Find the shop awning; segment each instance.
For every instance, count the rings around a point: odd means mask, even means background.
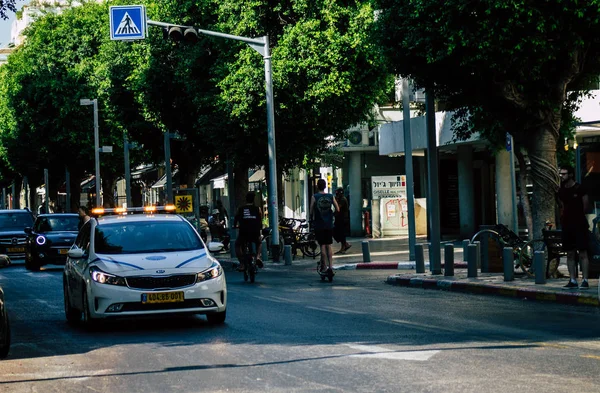
[[[251,183],[256,182],[260,182],[264,180],[265,178],[265,172],[263,169],[259,169],[250,176],[248,181]]]
[[[210,180],[213,182],[213,188],[216,189],[221,189],[225,188],[225,183],[228,177],[228,175],[226,174]]]

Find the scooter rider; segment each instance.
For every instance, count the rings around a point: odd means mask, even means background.
[[[262,212],[260,208],[254,205],[255,196],[255,192],[248,192],[246,196],[246,204],[239,208],[234,218],[234,226],[239,228],[237,241],[236,242],[236,254],[240,263],[238,271],[245,271],[245,265],[244,256],[242,252],[244,244],[248,244],[251,254],[255,255],[252,251],[252,244],[254,243],[256,247],[256,252],[260,251],[261,242],[262,216]],[[260,268],[264,267],[262,262],[257,256],[256,261],[256,265]]]

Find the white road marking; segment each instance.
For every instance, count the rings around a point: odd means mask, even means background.
[[[347,312],[343,311],[339,311],[331,309],[324,307],[319,307],[307,306],[306,308],[314,310],[321,311],[338,314],[343,315],[347,314]]]
[[[31,272],[29,272],[25,274],[32,277],[41,278],[47,278],[54,277],[54,275],[47,273]]]
[[[435,325],[420,323],[410,321],[394,319],[393,318],[392,322],[403,325],[407,325],[413,327],[420,327],[432,330],[440,330],[458,333],[462,333],[464,331],[462,330],[445,327]]]
[[[349,357],[368,358],[374,358],[392,360],[403,360],[422,361],[426,361],[441,351],[437,350],[409,351],[397,351],[378,346],[357,345],[353,344],[347,344],[350,348],[364,352],[371,352],[366,354],[357,354],[349,355]]]

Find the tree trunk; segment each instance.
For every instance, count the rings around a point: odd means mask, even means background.
[[[234,166],[233,173],[234,171],[234,205],[237,211],[237,207],[242,206],[245,202],[245,197],[249,189],[248,174],[248,166],[239,167],[241,166]],[[231,213],[231,214],[235,214],[235,211]]]
[[[556,147],[557,142],[558,128],[550,122],[532,136],[530,148],[528,150],[531,166],[531,177],[533,184],[533,234],[532,239],[543,239],[542,234],[546,221],[554,222],[556,204],[555,195],[559,185],[557,166]]]
[[[101,177],[103,197],[103,207],[108,208],[116,207],[116,203],[114,195],[114,191],[116,183],[116,179],[112,174],[108,174],[103,177]]]
[[[531,206],[528,193],[527,192],[527,178],[529,170],[528,170],[524,155],[522,151],[517,147],[513,145],[513,149],[515,149],[515,154],[519,163],[519,183],[521,199],[523,208],[523,212],[528,232],[529,239],[532,240],[533,238],[533,223]]]

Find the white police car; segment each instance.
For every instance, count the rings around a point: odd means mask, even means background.
[[[93,209],[93,217],[81,229],[75,242],[69,252],[63,275],[64,305],[67,321],[73,323],[81,321],[88,324],[99,318],[129,317],[145,315],[182,313],[195,314],[205,314],[210,323],[223,323],[226,317],[227,291],[225,278],[222,267],[207,251],[199,235],[187,220],[177,214],[162,214],[161,211],[174,211],[174,206],[126,209]]]

